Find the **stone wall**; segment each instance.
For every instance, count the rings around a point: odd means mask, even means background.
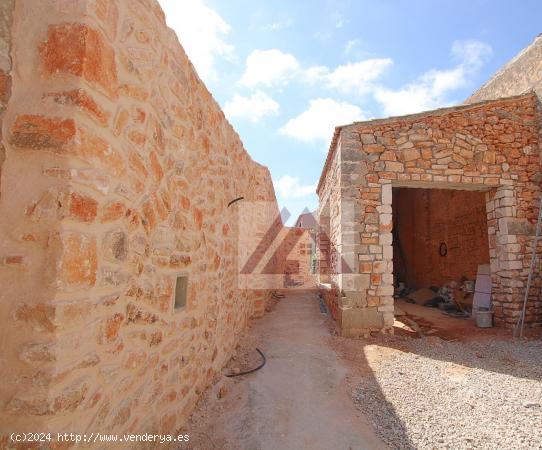
[[[464,277],[472,280],[476,279],[478,264],[489,264],[489,244],[485,192],[458,190],[420,189],[398,188],[393,190],[393,200],[392,204],[394,229],[394,276],[401,281],[406,282],[409,288],[416,289],[433,285],[440,286],[452,280],[459,281]]]
[[[5,162],[2,167],[0,207],[1,252],[0,257],[0,320],[2,324],[0,419],[2,433],[22,431],[173,433],[186,419],[199,396],[230,356],[238,337],[252,315],[260,310],[268,292],[263,285],[255,292],[238,288],[240,202],[228,206],[229,202],[243,195],[245,203],[262,202],[268,206],[245,218],[261,236],[279,214],[268,169],[253,162],[214,99],[201,82],[173,32],[166,27],[163,14],[156,0],[17,0],[11,27],[6,25],[12,1],[0,4],[0,115]],[[174,310],[175,281],[178,276],[188,276],[187,306]],[[6,30],[12,30],[13,49],[6,49]],[[13,61],[10,99],[9,80],[9,53]]]
[[[318,187],[321,205],[328,203],[329,193],[340,188],[340,236],[331,235],[331,244],[336,246],[342,259],[346,261],[353,272],[338,271],[333,281],[341,295],[338,303],[342,322],[347,324],[342,330],[344,335],[358,335],[369,330],[390,330],[393,323],[393,307],[392,187],[412,187],[478,190],[485,192],[496,323],[512,326],[520,315],[521,301],[530,261],[530,249],[533,242],[533,225],[536,221],[540,191],[540,105],[534,93],[523,96],[468,106],[451,108],[402,117],[357,123],[337,129]],[[532,290],[526,319],[529,324],[539,322],[542,317],[542,305],[539,298],[540,282],[537,276]],[[340,176],[335,170],[338,161]]]
[[[4,113],[10,98],[11,92],[11,35],[12,17],[15,0],[5,0],[0,5],[0,139]],[[5,158],[5,149],[1,141],[0,144],[0,187],[2,176],[2,168]],[[0,197],[2,193],[0,189]]]
[[[321,293],[332,316],[340,323],[342,316],[339,312],[342,298],[341,285],[342,278],[339,255],[342,249],[341,196],[342,188],[341,151],[330,153],[328,164],[328,179],[334,181],[320,185],[318,219],[319,227],[317,251],[318,265],[318,275],[321,286]],[[330,148],[340,147],[340,135],[336,132]]]
[[[487,82],[468,99],[466,103],[472,103],[523,94],[533,89],[542,99],[542,34],[535,39],[533,43],[520,52],[517,56],[505,65]]]

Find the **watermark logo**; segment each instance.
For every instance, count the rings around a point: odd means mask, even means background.
[[[295,226],[290,227],[284,225],[291,216],[290,212],[285,208],[278,215],[274,202],[243,202],[239,204],[239,239],[238,252],[240,289],[304,289],[316,287],[319,278],[327,277],[338,269],[343,273],[352,273],[350,268],[339,255],[333,246],[326,229],[319,224],[317,218],[306,209],[298,219]]]

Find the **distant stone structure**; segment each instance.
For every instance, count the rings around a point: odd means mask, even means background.
[[[309,229],[316,230],[318,226],[317,217],[318,211],[312,212],[305,212],[301,214],[298,218],[294,226],[296,227]]]

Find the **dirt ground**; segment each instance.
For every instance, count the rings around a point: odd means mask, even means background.
[[[237,354],[223,372],[232,373],[256,366],[262,361],[254,348],[259,347],[268,359],[265,367],[253,374],[232,378],[222,377],[207,393],[198,406],[186,428],[191,437],[189,448],[196,450],[224,449],[229,450],[269,450],[274,449],[349,450],[386,448],[378,438],[367,421],[351,400],[348,362],[338,355],[331,345],[332,338],[327,325],[328,317],[320,312],[318,294],[301,292],[289,294],[277,304],[274,310],[255,322],[241,342]]]
[[[473,432],[475,438],[457,443],[462,431],[454,428],[453,423],[464,412],[462,395],[445,400],[438,393],[427,402],[441,405],[440,416],[454,415],[445,426],[432,416],[430,409],[423,425],[409,411],[424,410],[408,402],[431,391],[434,385],[463,382],[474,373],[484,382],[504,383],[511,397],[516,390],[529,389],[538,392],[538,373],[534,367],[533,384],[527,386],[515,371],[524,370],[530,356],[518,363],[513,356],[515,350],[510,331],[498,329],[479,329],[471,319],[458,319],[444,315],[440,310],[399,302],[394,336],[376,336],[366,339],[349,339],[338,336],[334,321],[320,310],[319,299],[316,293],[291,293],[278,302],[264,318],[256,320],[240,341],[237,352],[223,372],[229,375],[259,366],[261,358],[255,349],[260,347],[267,359],[267,364],[256,373],[233,378],[221,377],[202,399],[185,430],[191,437],[190,444],[184,448],[199,450],[223,449],[229,450],[306,449],[345,450],[393,448],[492,448],[490,437],[477,446],[476,436],[484,434]],[[492,359],[491,352],[500,351],[484,346],[484,342],[506,347],[498,359]],[[523,430],[530,419],[527,415],[518,424],[518,430]],[[473,417],[469,407],[463,420],[468,424]],[[431,379],[432,385],[419,389],[426,379]],[[419,367],[417,375],[409,372],[413,366]],[[525,411],[521,410],[510,414],[520,417]],[[470,397],[477,396],[468,385]],[[499,374],[505,374],[508,378],[498,379]],[[503,446],[513,444],[503,439]],[[484,419],[491,418],[491,413],[486,413]],[[531,415],[539,410],[528,409]]]

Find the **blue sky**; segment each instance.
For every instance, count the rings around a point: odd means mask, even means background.
[[[291,212],[293,221],[305,207],[317,209],[316,187],[335,126],[366,119],[411,113],[460,103],[505,63],[531,42],[541,32],[542,2],[538,0],[371,0],[274,0],[159,0],[166,13],[168,23],[176,32],[198,72],[240,135],[251,156],[271,170],[279,203]]]

